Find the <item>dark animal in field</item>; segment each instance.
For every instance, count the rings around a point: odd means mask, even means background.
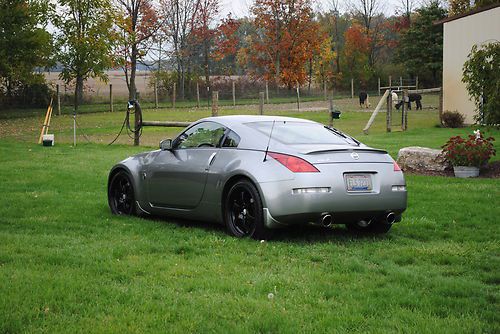
[[[359,99],[360,107],[362,107],[369,108],[370,104],[368,100],[369,97],[367,93],[368,92],[362,91],[359,94]]]
[[[411,110],[411,102],[415,102],[416,106],[416,110],[422,110],[422,106],[421,102],[422,96],[419,94],[414,93],[410,93],[409,95],[408,93],[408,99],[407,106],[408,110]],[[396,109],[400,110],[399,109],[403,103],[403,101],[401,101],[395,105]]]

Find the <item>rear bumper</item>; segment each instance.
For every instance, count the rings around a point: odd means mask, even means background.
[[[347,191],[344,182],[343,172],[336,172],[335,175],[323,173],[298,175],[294,180],[260,183],[261,192],[264,203],[266,227],[273,228],[289,225],[313,222],[318,222],[324,214],[332,215],[334,224],[343,224],[363,219],[370,219],[385,215],[390,212],[395,212],[397,221],[401,220],[401,215],[407,207],[407,190],[401,190],[394,191],[392,186],[405,186],[403,173],[394,173],[391,166],[390,175],[384,175],[387,171],[380,171],[374,174],[372,191],[355,193]],[[293,190],[301,188],[321,188],[322,192],[302,193]]]

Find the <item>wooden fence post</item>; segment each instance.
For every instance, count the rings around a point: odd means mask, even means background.
[[[201,107],[200,106],[200,97],[199,88],[199,84],[197,81],[196,86],[197,102],[197,108]]]
[[[352,78],[351,80],[351,97],[353,100],[354,96],[354,83]]]
[[[212,91],[212,116],[218,116],[218,91]]]
[[[134,118],[134,146],[139,146],[140,142],[140,131],[138,131],[141,125],[140,123],[140,119],[139,115],[142,114],[141,108],[138,102],[136,102],[134,106],[135,107]],[[136,96],[137,101],[139,98],[139,94],[137,91]]]
[[[57,108],[58,114],[60,117],[61,113],[61,108],[60,91],[60,87],[58,83],[56,86],[57,102]]]
[[[109,86],[109,94],[110,108],[110,112],[113,112],[114,111],[113,102],[113,86],[111,83]]]
[[[232,90],[233,106],[237,105],[236,104],[235,89],[235,83],[236,82],[232,81]]]
[[[265,93],[263,92],[259,92],[260,101],[259,102],[259,114],[262,115],[264,114],[264,103]]]
[[[438,109],[439,107],[438,113],[439,111],[439,116],[440,124],[443,125],[442,114],[443,116],[443,85],[439,93],[439,104]]]
[[[297,81],[297,86],[296,90],[297,94],[297,108],[299,112],[300,110],[300,91],[299,84]]]
[[[389,89],[392,89],[392,77],[390,74],[389,79]]]
[[[386,117],[386,132],[391,132],[392,118],[392,103],[393,105],[392,98],[392,92],[390,92],[387,97],[387,103],[386,101],[387,106]]]
[[[400,77],[400,87],[404,86],[403,85],[403,81],[401,75]]]
[[[172,108],[175,108],[176,106],[176,84],[174,81],[173,85],[172,100]]]
[[[265,89],[266,99],[266,103],[269,104],[269,94],[268,81],[266,81],[265,84]]]
[[[333,102],[333,98],[331,95],[329,98],[329,114],[330,112],[329,119],[329,125],[332,126],[333,126],[333,113],[334,109]]]
[[[158,109],[158,92],[157,83],[157,79],[155,79],[154,84],[154,88],[155,104],[155,109]]]
[[[381,83],[380,78],[379,76],[378,81],[378,96],[380,96]]]
[[[324,100],[326,101],[328,97],[327,94],[327,84],[325,79],[323,83],[324,96]]]
[[[419,84],[418,80],[418,76],[416,76],[415,89],[418,90],[418,82]]]

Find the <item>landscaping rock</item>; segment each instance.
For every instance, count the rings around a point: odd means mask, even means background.
[[[442,154],[442,150],[426,148],[424,147],[406,147],[399,150],[398,155],[397,162],[400,167],[404,170],[425,171],[443,171],[450,168],[451,166],[445,159]]]

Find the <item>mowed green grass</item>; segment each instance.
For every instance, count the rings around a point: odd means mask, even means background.
[[[20,125],[33,120],[21,119],[10,123],[17,132],[5,134],[0,142],[0,190],[3,204],[0,208],[0,333],[23,332],[136,332],[249,332],[370,332],[467,333],[500,331],[500,272],[499,215],[500,183],[498,179],[463,179],[408,175],[409,207],[402,220],[386,236],[362,237],[348,233],[341,225],[332,229],[304,227],[280,231],[274,241],[264,242],[229,237],[222,226],[197,222],[112,216],[107,206],[106,187],[108,171],[115,162],[147,148],[122,145],[85,144],[81,141],[73,148],[64,137],[67,130],[62,124],[56,139],[56,146],[49,148],[29,143],[37,136]],[[366,113],[347,113],[337,126],[356,135],[368,145],[388,148],[393,157],[399,147],[411,145],[438,147],[451,135],[471,132],[471,128],[455,130],[434,128],[436,114],[424,112],[410,124],[410,131],[386,134],[378,121],[369,136],[360,135]],[[115,119],[106,114],[89,114],[81,122],[91,138],[105,138],[118,130]],[[166,135],[160,129],[151,129],[143,138]],[[322,120],[324,113],[305,113],[298,116]],[[488,133],[500,138],[498,129]]]

